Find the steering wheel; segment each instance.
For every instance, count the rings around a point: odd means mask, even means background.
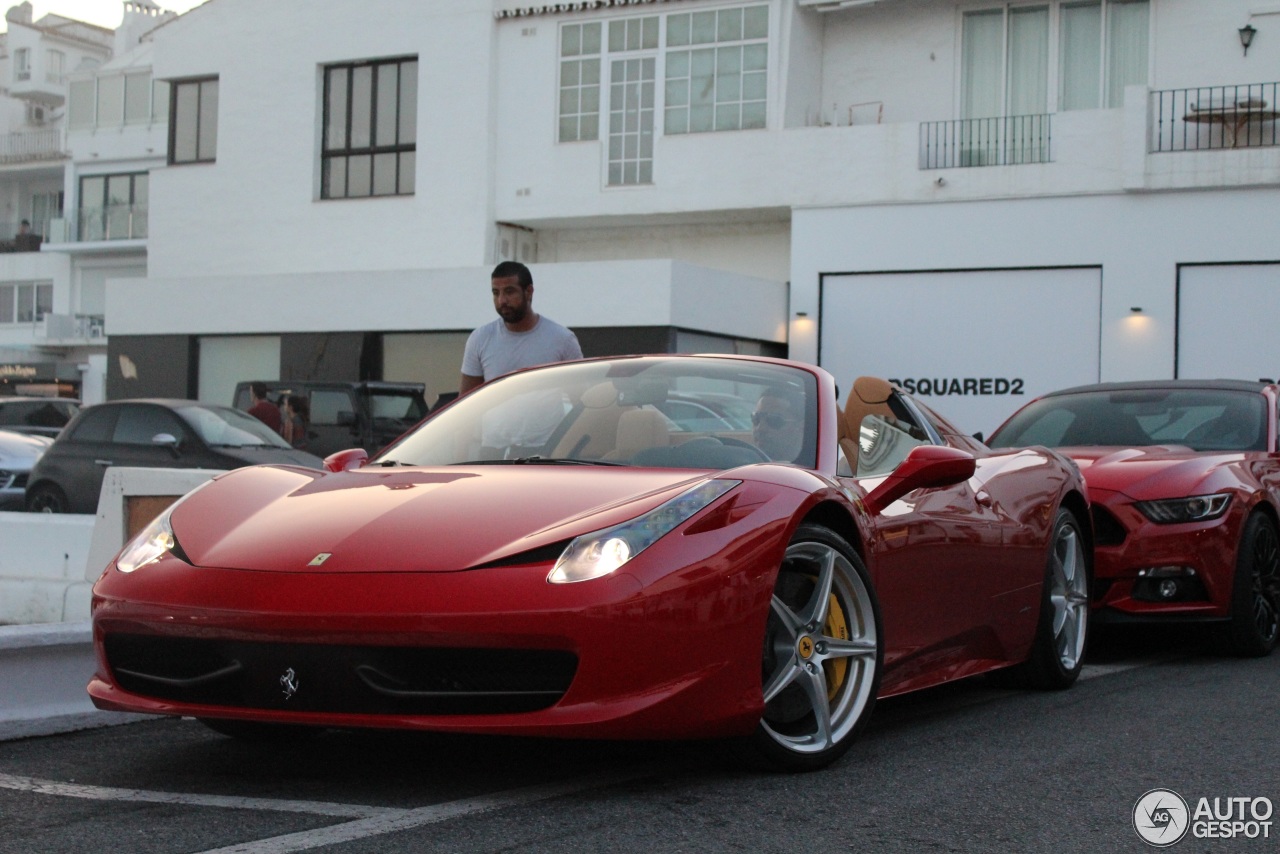
[[[713,437],[724,445],[731,447],[736,447],[746,449],[757,455],[762,462],[769,462],[773,460],[757,446],[749,442],[734,437],[720,436]]]

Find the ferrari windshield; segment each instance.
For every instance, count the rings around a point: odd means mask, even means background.
[[[628,357],[566,363],[501,377],[463,397],[373,460],[374,465],[537,464],[584,464],[711,469],[721,470],[755,462],[777,461],[816,466],[817,383],[813,373],[769,362],[701,357]],[[706,412],[738,412],[738,418],[674,419],[671,403],[705,405]]]
[[[1235,451],[1264,450],[1266,441],[1266,400],[1262,395],[1245,391],[1204,388],[1154,388],[1075,393],[1045,398],[1030,405],[1015,415],[992,436],[988,444],[993,447],[1063,446],[1117,446],[1182,445],[1197,451]]]

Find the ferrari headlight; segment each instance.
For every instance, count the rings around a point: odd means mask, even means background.
[[[170,521],[170,511],[166,510],[135,536],[126,546],[116,560],[116,566],[120,571],[128,573],[157,561],[176,546],[176,542]]]
[[[550,583],[570,583],[594,579],[615,571],[655,542],[740,483],[733,480],[711,480],[695,486],[639,517],[616,526],[581,536],[572,541],[558,560],[548,577]]]
[[[1159,524],[1169,524],[1212,520],[1221,516],[1226,512],[1231,500],[1231,494],[1214,494],[1183,498],[1136,502],[1135,507],[1152,522]]]

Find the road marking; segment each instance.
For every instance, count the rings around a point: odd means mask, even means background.
[[[401,814],[409,811],[401,809],[321,802],[189,794],[62,783],[34,778],[0,774],[0,788],[44,794],[94,800],[110,800],[172,804],[267,811],[307,813],[336,817],[359,819]]]
[[[1115,664],[1085,664],[1078,677],[1078,681],[1083,681],[1094,678],[1112,675],[1118,673],[1177,660],[1175,656],[1160,656]]]
[[[598,775],[569,782],[528,787],[405,811],[399,815],[374,817],[205,851],[198,854],[289,854],[415,828],[456,818],[512,807],[626,782],[644,776],[649,772],[634,771],[630,773]]]

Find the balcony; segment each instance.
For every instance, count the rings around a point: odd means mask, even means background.
[[[66,149],[64,131],[58,127],[43,130],[11,133],[0,135],[0,164],[13,164],[67,159],[70,155]]]
[[[85,242],[146,239],[148,232],[148,206],[121,204],[96,207],[81,208],[78,213],[78,228],[76,236],[72,237],[73,241]]]
[[[44,239],[44,234],[48,232],[41,229],[41,223],[37,222],[30,225],[27,233],[22,233],[20,222],[0,222],[0,253],[31,252],[38,252]],[[48,223],[43,223],[46,228]]]
[[[1149,151],[1153,153],[1231,149],[1280,145],[1280,133],[1277,129],[1277,96],[1280,92],[1280,82],[1164,90],[1151,92],[1152,131]]]
[[[105,320],[103,315],[71,315],[46,313],[37,321],[36,338],[37,342],[45,346],[73,346],[97,343],[104,343],[104,330]]]
[[[920,123],[920,170],[963,167],[1002,166],[1051,162],[1051,114],[1029,115],[927,122]]]

